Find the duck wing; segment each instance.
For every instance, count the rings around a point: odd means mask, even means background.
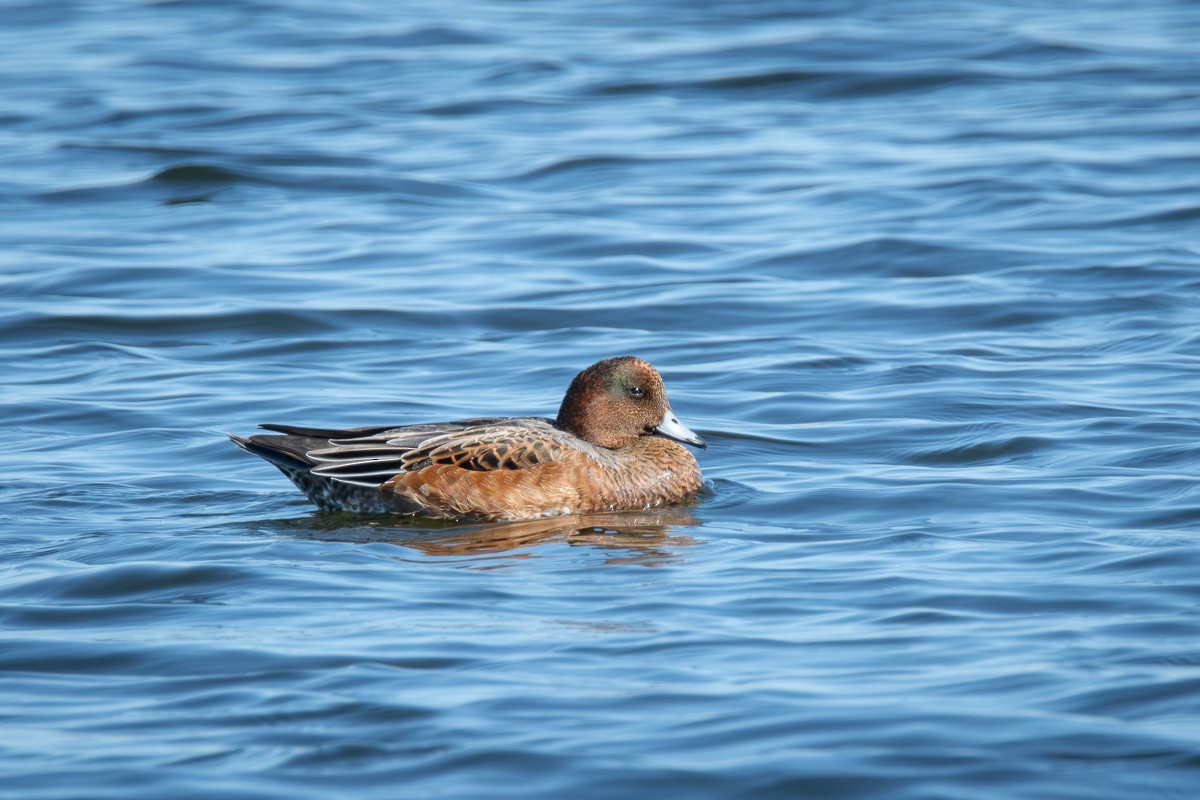
[[[543,418],[480,418],[448,422],[427,423],[397,427],[383,426],[348,429],[332,429],[270,424],[259,426],[283,435],[256,435],[248,438],[233,437],[238,445],[282,467],[310,471],[312,475],[359,486],[377,487],[398,474],[440,465],[475,471],[526,469],[553,460],[557,451],[570,448],[569,437]]]
[[[568,450],[579,450],[570,441],[573,437],[557,429],[547,420],[539,418],[516,418],[496,423],[474,426],[430,437],[406,453],[404,459],[406,472],[412,472],[438,465],[473,471],[518,470],[527,469],[552,461]]]

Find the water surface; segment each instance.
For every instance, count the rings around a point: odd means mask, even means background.
[[[6,478],[0,490],[0,795],[24,798],[617,798],[990,798],[1191,797],[1200,778],[1200,485],[1199,9],[1192,3],[873,2],[577,3],[60,2],[8,3],[0,38],[0,312]],[[273,468],[236,450],[223,436],[266,422],[358,426],[501,414],[553,414],[573,373],[597,359],[627,352],[659,365],[680,418],[707,438],[705,493],[687,508],[535,523],[463,525],[318,514]]]

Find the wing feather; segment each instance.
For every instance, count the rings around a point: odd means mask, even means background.
[[[408,452],[404,458],[410,470],[436,465],[443,465],[471,471],[520,470],[530,468],[555,460],[557,454],[570,450],[578,450],[563,433],[541,419],[513,420],[512,424],[481,426],[430,438]]]
[[[373,428],[350,431],[330,431],[324,446],[308,450],[305,455],[312,466],[312,474],[356,485],[379,485],[402,473],[411,473],[436,465],[468,471],[496,471],[528,469],[555,460],[556,454],[578,449],[567,435],[557,429],[547,420],[539,418],[478,419],[447,423],[434,423],[387,429]]]

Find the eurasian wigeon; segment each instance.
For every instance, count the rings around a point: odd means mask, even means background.
[[[444,519],[510,520],[653,507],[685,500],[703,485],[695,457],[677,441],[703,448],[706,442],[679,421],[670,407],[662,379],[652,365],[639,358],[625,356],[602,360],[579,373],[571,382],[555,420],[533,417],[471,419],[448,422],[335,430],[271,424],[259,426],[285,435],[229,436],[240,447],[273,463],[319,508],[365,513],[396,513]]]

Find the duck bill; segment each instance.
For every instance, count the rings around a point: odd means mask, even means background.
[[[706,443],[703,439],[680,422],[669,406],[661,421],[652,431],[656,434],[675,441],[701,448],[706,448]]]

